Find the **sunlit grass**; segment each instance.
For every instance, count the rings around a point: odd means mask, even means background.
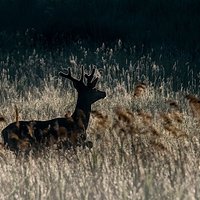
[[[129,59],[125,68],[120,69],[116,57],[120,45],[113,50],[100,46],[97,58],[92,54],[90,49],[81,50],[69,55],[63,50],[44,52],[33,50],[31,55],[21,59],[24,55],[15,55],[12,60],[2,56],[2,66],[0,86],[0,110],[7,122],[0,124],[1,131],[9,123],[15,120],[14,104],[18,107],[20,120],[45,120],[60,116],[64,116],[67,111],[73,112],[76,101],[76,94],[72,86],[69,82],[58,77],[58,71],[67,66],[72,66],[74,75],[79,73],[81,63],[88,69],[90,64],[97,65],[100,78],[99,87],[107,93],[107,98],[93,105],[89,126],[87,132],[88,137],[94,144],[93,149],[77,149],[77,151],[57,151],[51,148],[37,155],[32,155],[27,159],[17,158],[10,152],[2,148],[0,152],[0,199],[200,199],[200,180],[199,176],[200,158],[199,148],[200,144],[200,127],[198,117],[194,117],[191,108],[185,96],[190,90],[183,88],[176,92],[172,88],[170,80],[166,81],[160,78],[164,69],[147,57],[139,58],[131,63]],[[136,95],[135,86],[141,81],[145,82],[146,86],[142,92]],[[89,51],[92,59],[88,58]],[[7,57],[13,57],[9,53]],[[22,66],[18,67],[20,62]]]

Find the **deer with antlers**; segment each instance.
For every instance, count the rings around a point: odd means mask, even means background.
[[[53,143],[54,144],[62,143],[64,145],[68,147],[85,146],[92,147],[92,142],[86,140],[86,130],[88,126],[91,110],[91,105],[97,101],[106,97],[106,93],[95,88],[98,81],[98,77],[94,77],[95,73],[95,67],[90,74],[84,74],[84,68],[82,67],[81,79],[73,78],[71,72],[70,67],[67,74],[60,71],[59,75],[72,81],[73,85],[78,93],[78,97],[75,109],[71,116],[66,116],[63,118],[55,118],[50,120],[42,121],[21,121],[17,120],[6,127],[2,131],[2,138],[5,146],[9,149],[17,153],[24,150],[24,146],[28,146],[27,151],[32,148],[42,146],[49,146]],[[20,147],[23,146],[23,149]]]

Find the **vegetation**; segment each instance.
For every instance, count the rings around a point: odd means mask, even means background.
[[[186,72],[188,83],[184,88],[181,79],[174,78],[172,74],[166,72],[166,65],[171,67],[175,74],[182,57],[173,58],[168,53],[168,63],[163,58],[162,51],[145,52],[142,47],[127,47],[120,40],[110,48],[104,44],[98,47],[87,47],[82,40],[70,46],[65,46],[48,50],[38,46],[26,48],[22,46],[12,50],[2,50],[0,56],[0,92],[0,111],[7,121],[0,124],[1,131],[9,123],[15,120],[14,104],[18,107],[20,120],[45,120],[65,115],[68,111],[73,112],[75,104],[76,94],[70,82],[61,80],[58,76],[58,71],[69,66],[73,68],[73,74],[77,74],[80,70],[80,65],[84,65],[88,69],[94,65],[98,67],[98,76],[102,76],[98,88],[105,90],[108,97],[94,105],[87,133],[94,146],[91,150],[79,148],[75,151],[58,151],[52,148],[37,155],[32,155],[27,159],[22,157],[16,158],[13,153],[1,148],[0,155],[0,199],[112,199],[200,199],[199,172],[200,162],[199,147],[200,143],[199,102],[198,98],[191,96],[184,97],[188,94],[200,96],[197,84],[190,68]]]

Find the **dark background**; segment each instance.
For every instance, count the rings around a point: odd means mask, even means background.
[[[166,45],[175,46],[190,51],[194,54],[199,51],[200,35],[200,4],[199,0],[122,0],[38,0],[0,0],[0,31],[14,32],[19,30],[23,31],[29,28],[34,28],[37,33],[42,33],[50,41],[56,37],[62,39],[75,39],[78,37],[82,39],[93,39],[96,41],[108,41],[120,38],[124,40],[132,41],[138,44],[142,43],[146,45]]]
[[[8,50],[12,52],[15,48],[16,56],[19,48],[33,48],[37,47],[50,49],[56,47],[61,47],[74,41],[82,40],[83,41],[88,41],[87,46],[96,44],[101,46],[102,42],[112,46],[113,43],[121,39],[126,47],[135,45],[140,53],[138,57],[147,54],[154,49],[154,53],[151,53],[152,59],[166,68],[167,77],[174,75],[179,77],[181,82],[185,83],[189,81],[187,77],[188,73],[188,65],[198,86],[199,82],[200,64],[200,0],[0,0],[0,50],[2,54]],[[173,73],[173,66],[175,62],[177,66],[175,75]]]

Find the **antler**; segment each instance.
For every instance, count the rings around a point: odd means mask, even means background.
[[[95,69],[96,68],[93,68],[91,74],[86,74],[84,75],[84,68],[82,65],[81,70],[81,75],[80,80],[73,78],[71,74],[71,68],[68,68],[68,72],[67,74],[62,72],[59,72],[59,75],[63,77],[67,78],[72,81],[75,87],[83,85],[85,85],[84,82],[84,76],[87,79],[87,83],[86,86],[90,88],[94,88],[95,87],[97,82],[99,78],[98,77],[94,79]]]
[[[82,71],[81,69],[82,73],[81,71],[81,76],[80,80],[76,79],[77,78],[72,77],[71,70],[71,68],[68,68],[68,73],[67,74],[63,72],[59,72],[59,75],[72,81],[74,85],[74,87],[78,89],[78,87],[80,87],[84,85],[84,69],[82,65]]]
[[[87,80],[87,86],[91,88],[94,88],[95,87],[97,82],[99,78],[98,77],[93,80],[95,71],[95,68],[93,68],[91,74],[90,75],[86,74],[85,75],[85,76]]]
[[[71,68],[68,68],[68,73],[67,74],[63,72],[59,72],[59,75],[65,78],[67,78],[72,81],[74,81],[72,82],[78,81],[78,80],[72,77],[71,72]]]

